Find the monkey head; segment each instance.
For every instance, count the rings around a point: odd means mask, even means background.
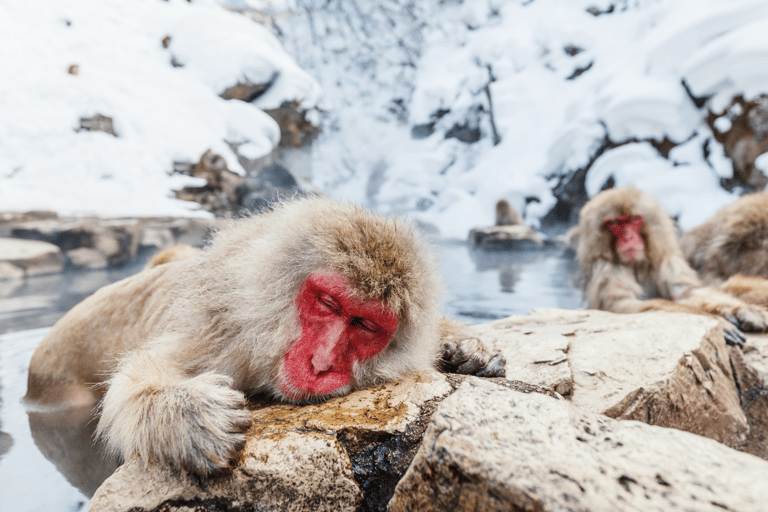
[[[636,214],[628,214],[615,217],[609,218],[604,221],[603,225],[611,234],[613,238],[613,245],[620,261],[626,263],[639,261],[644,258],[646,249],[642,234],[644,220],[642,215]]]
[[[303,284],[296,298],[296,305],[301,331],[300,336],[287,351],[284,357],[279,387],[283,395],[291,401],[305,401],[310,398],[342,393],[349,391],[355,365],[369,360],[381,352],[389,343],[398,326],[398,318],[394,311],[378,299],[361,300],[352,295],[353,284],[341,274],[327,270],[319,270],[312,273]]]

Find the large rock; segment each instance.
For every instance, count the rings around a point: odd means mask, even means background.
[[[135,260],[142,254],[167,248],[178,243],[200,246],[209,238],[211,231],[219,225],[217,219],[195,218],[172,218],[168,217],[123,219],[119,218],[76,217],[59,217],[48,212],[30,212],[0,215],[0,233],[5,233],[17,239],[43,241],[56,246],[63,252],[65,262],[69,267],[87,269],[100,269],[122,265]],[[7,267],[6,273],[14,270],[0,262],[0,276]]]
[[[634,419],[661,426],[677,428],[712,438],[731,447],[765,455],[765,449],[749,442],[751,428],[741,403],[739,389],[731,366],[743,367],[725,343],[718,322],[703,316],[661,312],[621,315],[598,311],[541,309],[524,316],[513,317],[469,328],[473,334],[505,355],[507,361],[506,372],[508,378],[538,385],[561,393],[581,408],[619,419]],[[765,414],[767,404],[761,403],[754,405],[753,415]]]
[[[747,417],[749,424],[749,433],[744,450],[768,460],[768,335],[751,335],[743,351],[731,350],[731,358],[736,376],[740,393],[742,407]]]
[[[63,260],[61,252],[57,246],[46,242],[33,240],[21,240],[13,238],[0,238],[0,279],[19,278],[55,273],[60,272],[63,267]]]
[[[299,406],[276,404],[253,411],[254,425],[248,434],[248,441],[240,462],[232,474],[203,482],[160,467],[143,468],[138,461],[129,461],[102,485],[92,499],[89,511],[147,510],[185,510],[185,506],[222,503],[232,507],[254,507],[259,510],[312,511],[374,510],[385,505],[414,455],[431,413],[439,402],[454,389],[445,375],[435,373],[358,392],[317,405]]]
[[[540,394],[522,394],[473,377],[442,403],[434,414],[421,446],[409,470],[397,487],[388,508],[389,512],[470,511],[589,511],[593,512],[636,511],[651,512],[698,511],[763,511],[768,503],[768,462],[753,456],[735,451],[709,439],[678,430],[656,427],[633,421],[619,422]]]
[[[301,406],[273,404],[253,410],[254,425],[249,431],[247,444],[236,468],[230,473],[204,481],[158,466],[144,467],[137,460],[128,461],[98,489],[90,504],[90,511],[188,510],[195,507],[204,507],[208,510],[331,511],[383,511],[419,447],[422,436],[436,407],[468,377],[435,372],[361,391],[316,405]],[[499,378],[490,380],[500,386],[526,392],[555,394],[536,387]]]
[[[502,226],[479,227],[472,229],[469,234],[469,241],[472,246],[486,250],[525,250],[540,249],[546,245],[552,245],[552,241],[546,241],[537,233],[532,229],[524,225],[500,225]]]

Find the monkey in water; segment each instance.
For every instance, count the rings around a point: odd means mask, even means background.
[[[64,316],[43,339],[31,359],[26,400],[33,404],[86,404],[100,401],[98,431],[110,449],[126,458],[138,456],[144,462],[156,461],[204,475],[226,468],[244,443],[251,416],[244,407],[247,395],[267,393],[278,399],[299,404],[316,402],[436,367],[442,356],[461,371],[484,376],[503,376],[502,355],[491,356],[475,339],[441,342],[440,332],[454,328],[439,312],[441,284],[433,257],[407,224],[361,210],[353,205],[313,196],[277,205],[272,211],[231,222],[205,250],[175,249],[158,256],[143,272],[99,290]]]
[[[685,259],[677,237],[676,228],[671,218],[650,195],[634,187],[603,190],[586,203],[580,212],[578,224],[567,235],[575,247],[577,261],[581,269],[585,295],[589,307],[619,313],[633,313],[655,310],[692,313],[720,317],[726,340],[730,344],[743,345],[744,337],[739,328],[748,331],[764,331],[768,326],[768,308],[746,303],[713,287],[705,287]]]
[[[525,223],[522,217],[512,205],[505,199],[499,199],[496,204],[496,217],[495,224],[496,226],[515,225],[521,225]]]

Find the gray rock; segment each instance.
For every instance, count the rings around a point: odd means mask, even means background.
[[[544,247],[546,243],[544,239],[532,229],[523,225],[500,225],[502,226],[479,227],[472,229],[469,234],[469,241],[474,247],[486,250],[527,250],[540,249]]]
[[[726,346],[718,321],[702,316],[660,312],[621,315],[599,311],[542,309],[533,311],[528,315],[508,318],[470,328],[474,335],[487,344],[503,353],[507,360],[506,373],[509,379],[525,381],[561,393],[581,408],[618,419],[634,419],[661,426],[677,428],[709,437],[736,449],[748,449],[747,440],[750,435],[750,426],[741,404],[739,391],[732,368],[731,350]]]
[[[57,246],[46,242],[33,240],[21,240],[13,238],[0,238],[0,279],[18,278],[56,273],[60,272],[63,267],[61,251]]]
[[[388,507],[389,512],[420,511],[575,511],[607,512],[622,511],[664,512],[681,511],[763,511],[768,501],[768,461],[730,449],[709,439],[682,431],[657,427],[634,421],[619,422],[540,394],[525,394],[503,388],[473,377],[442,403],[434,414],[421,446],[408,471],[399,484]]]

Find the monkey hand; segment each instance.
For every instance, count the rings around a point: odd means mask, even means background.
[[[232,389],[232,378],[208,372],[188,379],[180,378],[169,379],[161,374],[142,381],[122,371],[112,378],[109,389],[102,402],[102,414],[98,429],[99,435],[105,438],[110,449],[119,453],[126,459],[136,456],[145,463],[154,462],[181,468],[198,475],[207,475],[229,467],[232,459],[245,445],[245,432],[251,425],[251,414],[244,408],[245,398],[242,392]]]
[[[725,340],[728,345],[743,347],[745,343],[746,338],[742,331],[735,325],[724,318],[720,317],[720,323],[723,329],[723,335]]]
[[[476,375],[482,377],[505,377],[505,357],[499,352],[492,355],[478,338],[471,337],[459,340],[451,339],[443,341],[443,351],[442,360],[448,370],[456,373]]]

